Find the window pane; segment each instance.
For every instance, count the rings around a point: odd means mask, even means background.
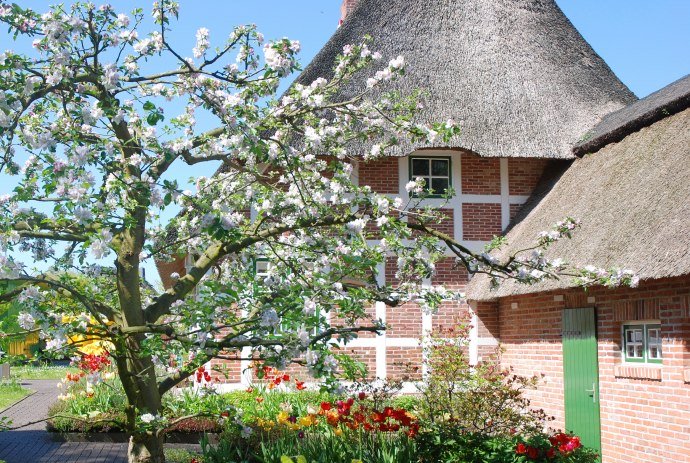
[[[429,159],[412,159],[412,177],[423,176],[429,176]]]
[[[659,329],[648,329],[648,334],[649,342],[652,343],[658,343],[659,341]]]
[[[636,357],[635,352],[635,345],[629,344],[628,344],[626,348],[626,356],[632,358]]]
[[[431,170],[431,174],[435,176],[449,176],[449,161],[446,159],[442,159],[438,160],[432,160],[431,163],[432,166]]]
[[[432,178],[431,181],[431,186],[434,194],[443,194],[445,190],[447,190],[449,185],[448,184],[448,179],[446,178]]]
[[[660,349],[656,346],[650,346],[649,355],[650,358],[655,359],[661,358],[660,351]]]
[[[642,345],[635,345],[635,357],[642,358],[643,356],[643,352]]]

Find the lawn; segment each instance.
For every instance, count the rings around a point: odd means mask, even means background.
[[[20,384],[11,381],[7,382],[2,381],[4,382],[0,382],[0,410],[3,410],[24,397],[28,395],[31,391],[22,387]]]
[[[26,365],[24,366],[12,366],[10,369],[11,378],[19,380],[40,380],[44,379],[49,380],[59,380],[65,377],[68,372],[75,372],[78,370],[64,366],[51,366],[47,365],[37,366],[32,366]]]

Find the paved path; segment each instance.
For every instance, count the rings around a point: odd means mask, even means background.
[[[127,444],[123,443],[63,442],[54,442],[49,434],[45,429],[45,421],[26,426],[14,431],[0,432],[0,460],[4,460],[8,463],[48,463],[52,462],[67,463],[126,463]],[[12,420],[12,427],[16,427],[42,419],[47,417],[49,407],[56,401],[60,391],[56,386],[57,380],[22,381],[22,385],[36,392],[10,407],[0,412],[0,416],[5,416]],[[192,445],[170,445],[190,449],[199,447]]]
[[[78,463],[126,463],[126,444],[118,443],[106,443],[54,442],[45,428],[45,422],[39,422],[17,430],[0,433],[0,460],[4,460],[8,463],[46,463],[51,462]],[[35,380],[31,381],[22,381],[22,385],[37,392],[5,410],[1,414],[11,419],[13,428],[18,426],[47,417],[48,408],[55,402],[60,391],[56,386],[57,380]]]

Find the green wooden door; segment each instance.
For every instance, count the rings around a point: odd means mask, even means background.
[[[601,448],[600,437],[600,420],[598,366],[596,327],[594,308],[580,308],[576,309],[564,309],[562,327],[565,414],[566,430],[580,436],[583,444],[600,452]]]

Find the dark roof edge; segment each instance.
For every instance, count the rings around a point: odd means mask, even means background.
[[[575,156],[580,156],[597,151],[609,144],[619,142],[630,134],[650,125],[660,120],[673,115],[690,107],[690,74],[649,95],[604,117],[600,123],[591,130],[592,136],[573,146],[572,151]],[[617,124],[615,119],[621,119]]]

